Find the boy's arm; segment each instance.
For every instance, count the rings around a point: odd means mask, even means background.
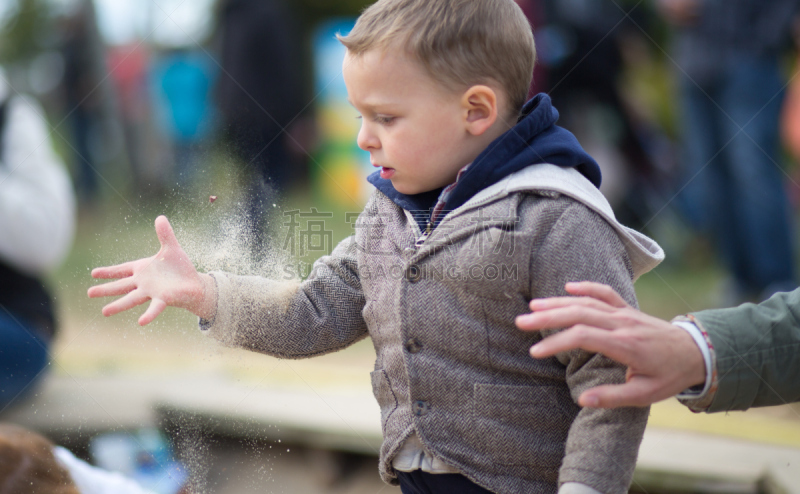
[[[518,316],[516,322],[518,329],[540,331],[555,328],[569,328],[556,334],[552,334],[532,347],[529,352],[536,359],[546,358],[571,349],[580,348],[605,355],[627,366],[626,383],[593,388],[581,395],[579,402],[581,406],[600,408],[614,408],[624,406],[643,406],[672,397],[692,387],[705,384],[708,376],[706,365],[712,366],[715,361],[709,351],[708,362],[698,342],[690,332],[669,322],[646,314],[632,307],[609,286],[592,282],[575,282],[566,284],[565,289],[571,296],[532,300],[530,304],[531,313]]]
[[[154,222],[161,247],[156,255],[114,266],[97,268],[92,271],[92,277],[115,281],[91,287],[88,292],[89,297],[123,296],[103,307],[103,315],[110,316],[151,301],[149,307],[139,319],[139,325],[145,325],[152,321],[168,306],[184,308],[201,318],[201,327],[210,336],[232,346],[238,346],[282,357],[307,357],[343,348],[366,336],[366,325],[361,314],[364,304],[356,263],[357,246],[351,237],[342,241],[331,254],[318,260],[309,278],[303,284],[296,281],[276,281],[254,276],[237,276],[220,272],[209,274],[198,273],[178,242],[166,217],[160,216]]]
[[[564,295],[564,286],[567,281],[590,280],[609,285],[619,292],[629,304],[636,306],[631,271],[625,249],[618,235],[609,224],[598,215],[579,203],[570,200],[570,205],[563,209],[545,237],[533,250],[531,264],[531,297],[536,298]],[[589,486],[605,494],[626,493],[632,479],[639,448],[650,408],[597,409],[582,408],[571,427],[559,477],[559,483],[576,482]],[[601,355],[579,350],[557,353],[556,358],[565,366],[566,380],[575,402],[584,390],[601,385],[625,382],[625,367]]]
[[[324,256],[315,262],[311,275],[304,281],[277,281],[254,276],[239,276],[218,272],[212,273],[219,293],[216,315],[212,320],[201,320],[201,329],[207,331],[207,335],[227,345],[241,347],[283,358],[304,358],[342,349],[367,336],[367,327],[362,315],[365,299],[358,276],[356,256],[358,247],[351,237],[342,241],[329,256]]]

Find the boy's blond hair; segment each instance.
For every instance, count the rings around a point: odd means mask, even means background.
[[[518,111],[526,101],[535,62],[535,46],[530,26],[520,7],[512,0],[379,0],[364,11],[349,34],[337,37],[352,55],[360,55],[372,49],[385,50],[399,45],[419,61],[432,78],[452,90],[462,90],[476,84],[499,85],[508,97],[511,111]]]

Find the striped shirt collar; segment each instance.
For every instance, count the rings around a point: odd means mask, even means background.
[[[464,173],[472,163],[469,163],[459,170],[455,182],[446,187],[442,190],[434,207],[433,207],[429,221],[427,230],[432,230],[436,224],[443,212],[446,213],[444,209],[449,198]]]

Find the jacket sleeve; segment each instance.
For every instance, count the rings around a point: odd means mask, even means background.
[[[200,320],[200,326],[208,335],[226,345],[243,348],[283,358],[305,358],[335,351],[348,346],[367,336],[367,327],[361,314],[365,301],[358,275],[356,256],[357,248],[352,236],[340,243],[329,256],[324,256],[316,261],[309,277],[304,281],[272,280],[255,276],[238,276],[221,272],[212,272],[217,288],[217,311],[213,320]]]
[[[589,280],[610,285],[632,306],[637,306],[629,260],[622,242],[611,226],[597,214],[577,202],[563,197],[555,201],[537,221],[544,226],[533,246],[531,266],[531,294],[533,298],[567,295],[564,289],[565,282]],[[576,482],[584,484],[606,494],[626,493],[632,479],[639,447],[649,414],[649,408],[592,409],[583,407],[574,420],[568,436],[565,455],[559,474],[559,483]],[[625,382],[626,368],[602,355],[576,350],[559,354],[555,357],[564,365],[566,381],[575,402],[583,391],[599,385]]]
[[[68,173],[60,159],[52,149],[43,109],[36,101],[27,97],[14,96],[8,101],[6,124],[3,130],[3,148],[0,157],[0,232],[0,259],[29,275],[41,275],[55,268],[64,259],[72,245],[75,223],[75,199]]]
[[[695,411],[713,412],[735,410],[745,410],[752,407],[771,406],[800,401],[800,359],[796,358],[800,350],[800,287],[791,292],[778,293],[758,305],[748,303],[735,308],[708,310],[692,314],[694,320],[707,335],[716,356],[716,381],[711,386],[717,390],[706,398],[681,401]]]

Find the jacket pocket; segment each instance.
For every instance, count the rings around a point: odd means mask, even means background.
[[[563,458],[569,429],[579,409],[572,400],[567,389],[559,386],[536,386],[496,385],[476,383],[474,387],[474,400],[473,417],[476,437],[494,461],[502,464],[535,466],[540,471],[550,471],[556,478]]]
[[[459,244],[453,265],[447,269],[457,274],[455,279],[465,291],[490,299],[514,299],[527,276],[528,264],[528,256],[522,254],[518,246],[515,254],[515,244],[520,242],[514,231],[493,227],[476,232],[473,236]]]
[[[398,405],[396,397],[389,383],[388,376],[384,369],[379,369],[370,373],[373,393],[380,407],[381,413],[381,421],[382,429],[386,430],[386,423],[392,413],[396,410]]]

